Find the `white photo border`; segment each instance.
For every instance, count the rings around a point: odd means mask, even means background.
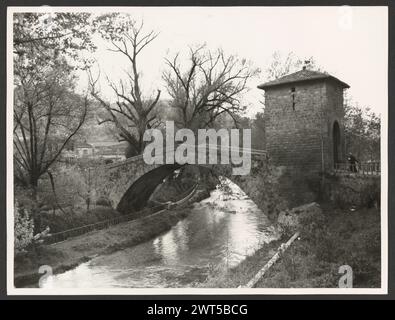
[[[73,289],[27,288],[14,288],[14,200],[13,159],[12,127],[13,121],[13,52],[12,48],[13,38],[13,14],[19,12],[47,12],[51,11],[62,12],[126,12],[136,7],[95,7],[89,6],[79,7],[35,6],[29,7],[17,6],[8,6],[7,11],[7,28],[6,32],[7,44],[6,50],[7,86],[7,92],[6,145],[7,158],[6,163],[6,186],[7,194],[6,198],[7,212],[7,290],[7,295],[208,295],[212,296],[219,295],[383,295],[388,294],[388,159],[388,105],[386,112],[381,113],[381,288],[228,288],[224,289],[216,288],[123,288],[109,289],[103,288],[85,289],[77,288]],[[386,9],[387,28],[388,26],[388,6],[376,6]],[[384,50],[388,66],[388,42]],[[255,7],[243,7],[242,11],[254,10]],[[388,83],[387,85],[387,98],[388,96]]]

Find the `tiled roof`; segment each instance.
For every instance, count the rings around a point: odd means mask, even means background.
[[[75,148],[93,148],[93,146],[87,143],[77,143],[75,146]]]
[[[97,155],[122,155],[125,153],[121,151],[123,150],[113,150],[109,149],[111,150],[99,150],[94,153]]]
[[[126,143],[124,142],[120,142],[113,140],[115,141],[102,141],[104,140],[99,141],[95,141],[91,140],[93,141],[89,141],[89,145],[90,144],[96,148],[99,147],[111,147],[120,146],[118,147],[126,146]]]
[[[266,89],[266,88],[280,85],[290,83],[294,83],[311,80],[326,79],[331,79],[336,81],[344,88],[349,88],[349,85],[330,75],[330,74],[304,69],[299,71],[282,77],[262,84],[257,87],[260,89]]]

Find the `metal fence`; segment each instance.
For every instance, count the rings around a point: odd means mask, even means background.
[[[52,244],[60,242],[72,237],[78,236],[95,230],[99,230],[104,229],[117,224],[129,221],[136,219],[136,215],[143,217],[146,217],[164,210],[176,208],[174,207],[184,204],[191,198],[197,189],[198,183],[183,192],[181,200],[179,200],[176,202],[163,203],[155,206],[131,213],[127,215],[123,215],[95,223],[74,228],[70,229],[60,232],[50,234],[44,238],[44,244]]]
[[[348,163],[336,163],[334,169],[335,172],[342,173],[358,174],[363,175],[380,175],[381,171],[381,166],[380,162],[376,161],[378,162],[370,162],[356,163],[355,165]]]

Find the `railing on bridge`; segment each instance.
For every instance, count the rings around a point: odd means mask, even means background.
[[[381,174],[381,166],[380,162],[376,161],[378,162],[368,162],[358,163],[354,165],[349,163],[336,163],[334,167],[334,172],[337,173],[346,173],[364,175],[376,176]]]
[[[217,150],[220,157],[221,155],[222,148],[230,152],[236,152],[244,154],[245,153],[253,155],[257,155],[267,157],[267,153],[266,150],[255,149],[251,148],[237,148],[230,146],[221,146],[210,144],[194,144],[196,156],[200,148],[205,149],[207,153],[211,150]],[[143,160],[143,155],[142,154],[135,156],[122,161],[117,162],[108,164],[104,164],[100,165],[100,168],[104,168],[111,169],[119,167],[132,162]],[[155,150],[165,157],[168,151],[165,147],[161,148]],[[175,150],[180,143],[176,143],[173,150],[170,151],[173,156],[175,155]],[[153,152],[153,156],[156,154]]]

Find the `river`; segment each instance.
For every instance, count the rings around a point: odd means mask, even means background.
[[[204,281],[209,273],[214,269],[220,268],[225,270],[238,264],[264,244],[278,237],[277,233],[266,217],[238,186],[227,180],[224,187],[212,191],[210,197],[198,203],[194,204],[187,217],[179,222],[167,232],[151,240],[127,249],[118,251],[112,254],[99,256],[67,272],[51,276],[42,284],[45,288],[113,288],[192,287]]]

